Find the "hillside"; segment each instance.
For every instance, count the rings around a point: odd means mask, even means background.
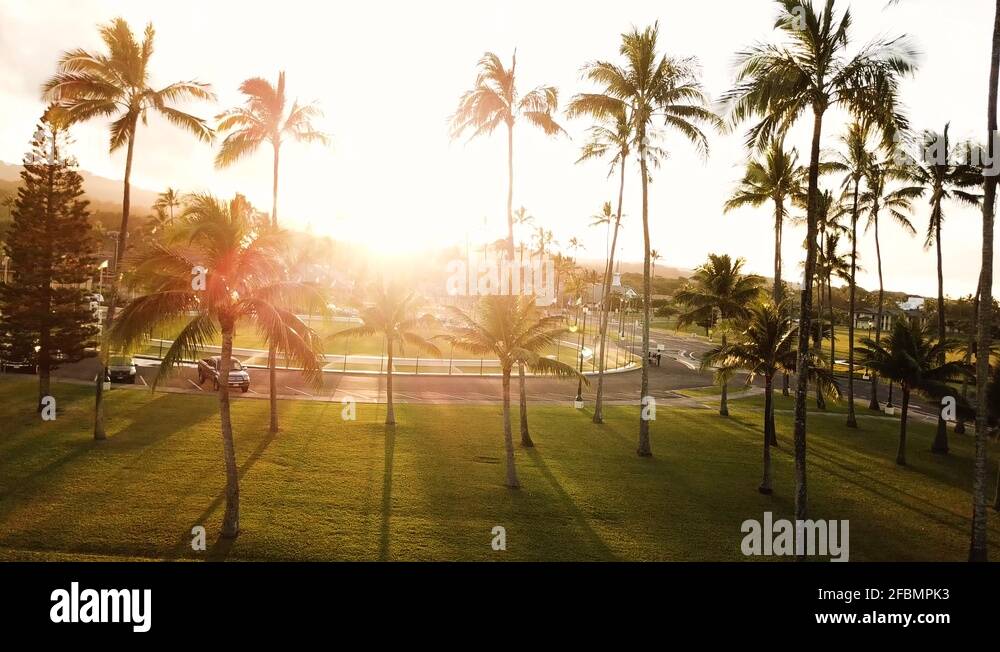
[[[91,210],[96,213],[120,213],[122,189],[122,181],[102,177],[81,170],[86,194],[91,203]],[[148,213],[151,206],[156,200],[157,192],[137,187],[133,185],[131,189],[131,212],[136,215],[144,215]],[[21,166],[7,163],[0,161],[0,193],[7,192],[14,193],[20,183],[20,174]],[[7,217],[1,211],[0,216]]]

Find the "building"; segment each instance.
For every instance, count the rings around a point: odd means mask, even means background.
[[[923,324],[925,299],[921,297],[908,297],[906,301],[894,305],[890,304],[885,306],[882,312],[881,332],[889,332],[897,319],[906,318],[912,323],[918,325]],[[855,311],[854,322],[855,329],[862,330],[874,330],[878,316],[877,311],[866,308]]]

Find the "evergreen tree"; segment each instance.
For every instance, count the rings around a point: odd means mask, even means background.
[[[0,356],[8,360],[27,360],[37,365],[39,380],[39,410],[43,399],[50,394],[50,373],[62,363],[75,362],[85,357],[98,330],[84,284],[91,279],[96,261],[96,245],[89,220],[87,201],[83,200],[82,177],[75,170],[75,161],[66,155],[68,140],[64,121],[57,111],[50,109],[43,117],[33,137],[31,150],[23,159],[22,182],[12,210],[13,224],[4,247],[13,273],[7,285],[0,285]]]

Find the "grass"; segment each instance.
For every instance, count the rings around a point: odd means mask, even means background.
[[[775,454],[775,497],[759,495],[761,398],[731,401],[729,420],[706,409],[660,406],[652,430],[653,459],[635,456],[637,409],[609,407],[605,426],[592,425],[588,411],[538,405],[529,411],[536,448],[516,451],[522,490],[504,489],[500,410],[496,407],[397,405],[397,428],[383,427],[384,407],[358,405],[357,421],[342,421],[340,403],[281,401],[282,432],[273,438],[266,435],[267,401],[235,400],[233,410],[242,497],[242,533],[234,543],[215,541],[221,521],[224,480],[216,398],[212,397],[113,390],[107,398],[109,440],[98,443],[90,439],[92,397],[87,386],[55,384],[59,418],[45,423],[35,415],[33,378],[0,377],[0,418],[6,426],[0,441],[0,559],[119,558],[285,560],[740,560],[741,522],[772,510],[778,518],[792,515],[791,402],[778,397],[777,414],[780,448]],[[971,438],[954,436],[952,456],[930,455],[931,429],[915,422],[911,430],[910,468],[898,468],[893,463],[898,422],[861,413],[861,430],[848,432],[836,407],[827,415],[813,415],[809,422],[809,504],[812,518],[850,519],[851,560],[962,560],[966,553],[970,513]],[[199,554],[190,548],[192,526],[206,526],[210,550]],[[498,524],[507,528],[507,551],[493,552],[491,529]],[[1000,529],[992,519],[990,537],[996,542]]]

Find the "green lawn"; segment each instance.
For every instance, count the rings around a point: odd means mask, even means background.
[[[224,477],[215,397],[113,390],[107,398],[109,440],[97,444],[90,439],[92,399],[88,386],[57,384],[58,420],[44,423],[35,415],[33,378],[2,377],[0,387],[0,559],[123,558],[497,560],[740,560],[741,522],[770,510],[785,518],[792,513],[792,467],[789,436],[791,403],[780,397],[777,407],[781,448],[776,454],[775,497],[757,494],[760,469],[760,398],[732,401],[730,420],[705,409],[661,407],[652,429],[653,459],[635,456],[637,412],[633,408],[610,407],[604,427],[592,426],[588,412],[559,407],[533,407],[530,412],[536,449],[516,451],[522,490],[504,489],[500,411],[497,407],[399,405],[395,432],[379,424],[382,408],[358,405],[358,421],[341,421],[341,403],[280,402],[283,431],[273,439],[266,435],[267,401],[234,400],[237,456],[242,475],[242,534],[231,546],[214,542],[220,526]],[[971,439],[953,437],[953,456],[931,456],[929,427],[912,427],[909,469],[894,466],[897,422],[861,412],[861,431],[844,430],[840,413],[810,418],[809,505],[813,518],[850,519],[851,560],[963,560],[969,533]],[[198,554],[190,549],[190,529],[199,523],[208,529],[210,551]],[[490,545],[493,526],[507,528],[507,551],[494,553]],[[1000,531],[993,517],[990,536],[996,542]]]

